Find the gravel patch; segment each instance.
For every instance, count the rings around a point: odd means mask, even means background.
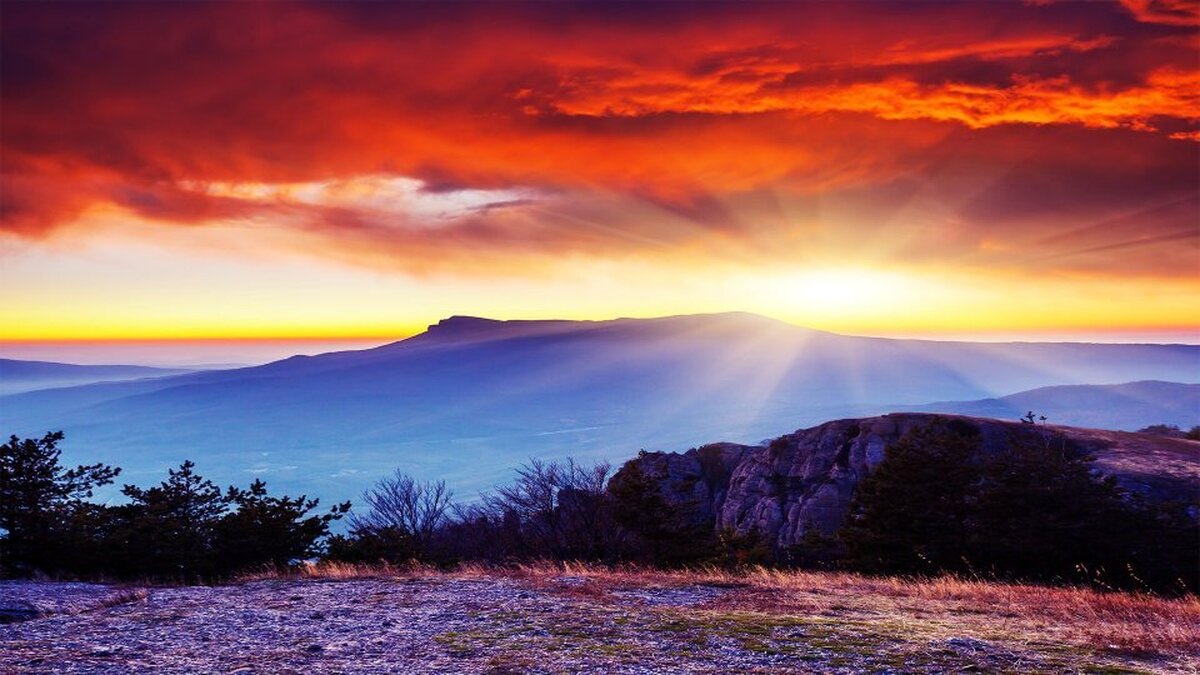
[[[781,615],[713,609],[703,606],[739,589],[700,585],[662,587],[628,585],[598,590],[586,580],[569,577],[534,582],[511,577],[438,575],[415,578],[272,580],[217,587],[152,588],[143,595],[129,596],[127,590],[84,584],[5,584],[3,598],[52,609],[35,619],[0,625],[0,673],[178,674],[185,673],[289,674],[322,675],[337,673],[538,673],[901,673],[962,671],[1080,672],[1080,664],[1049,653],[1022,653],[968,636],[935,642],[905,636],[903,628],[873,626],[816,616]],[[125,600],[108,605],[122,591]]]

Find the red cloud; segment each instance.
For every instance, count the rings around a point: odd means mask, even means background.
[[[1186,26],[1195,26],[1200,25],[1200,3],[1193,0],[1121,0],[1122,4],[1140,21],[1151,23]]]
[[[413,267],[453,264],[465,256],[577,251],[651,255],[659,248],[708,246],[753,254],[772,247],[822,195],[858,194],[856,210],[838,224],[860,235],[917,195],[940,194],[936,211],[972,242],[992,227],[1035,228],[1094,218],[1099,208],[1133,210],[1141,200],[1168,201],[1194,190],[1198,79],[1190,30],[1138,22],[1116,5],[867,4],[646,6],[544,5],[11,4],[4,9],[0,121],[0,228],[34,237],[71,221],[94,206],[114,205],[161,222],[265,221],[328,239],[327,253]],[[429,227],[428,216],[397,201],[384,209],[360,194],[315,202],[245,192],[252,187],[347,182],[375,176],[401,176],[423,181],[425,191],[513,190],[536,198],[460,212]],[[961,175],[995,174],[984,201],[962,197]],[[1180,16],[1174,5],[1129,3],[1137,18]],[[1022,184],[1011,172],[1035,173],[1044,179]],[[1017,215],[1017,204],[1037,204],[1041,210]],[[1177,232],[1179,222],[1154,225]]]

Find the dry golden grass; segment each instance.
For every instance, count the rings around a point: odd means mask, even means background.
[[[1200,597],[1172,599],[1145,594],[1102,592],[1091,589],[991,582],[948,577],[917,579],[860,576],[855,574],[777,570],[758,567],[740,572],[712,569],[675,572],[650,570],[593,568],[579,565],[541,565],[520,567],[517,573],[536,578],[557,574],[580,575],[599,585],[698,584],[742,586],[713,604],[713,608],[788,615],[823,615],[847,620],[896,625],[937,638],[970,632],[983,637],[1021,641],[1051,641],[1122,653],[1183,653],[1200,655]]]
[[[898,624],[936,637],[962,633],[966,629],[981,636],[1022,641],[1047,640],[1105,650],[1133,653],[1200,653],[1200,598],[1170,599],[1143,594],[1100,592],[1092,589],[1052,587],[970,580],[951,577],[928,579],[876,578],[844,573],[813,573],[756,568],[740,574],[715,570],[681,573],[596,572],[592,578],[646,582],[744,584],[748,587],[724,597],[719,603],[724,608],[775,614],[820,614],[847,619]]]
[[[274,567],[268,567],[240,574],[236,582],[240,584],[250,581],[301,579],[380,579],[422,577],[433,574],[446,574],[444,570],[413,561],[399,565],[383,562],[364,563],[358,562],[309,562],[283,571]]]
[[[411,574],[419,568],[416,564],[402,568],[385,563],[367,564],[336,562],[322,562],[318,563],[308,563],[283,571],[273,567],[269,567],[244,573],[238,577],[237,582],[247,582],[267,580],[294,579],[367,579],[397,577]],[[433,572],[433,568],[425,568],[423,572]]]
[[[1191,664],[1200,660],[1200,599],[1194,596],[1175,599],[1135,593],[1102,592],[1091,589],[991,582],[948,577],[921,579],[866,576],[844,573],[779,570],[758,567],[737,571],[714,568],[662,570],[631,566],[605,566],[577,563],[545,562],[503,567],[469,564],[447,571],[418,564],[400,566],[323,563],[302,567],[283,577],[333,579],[446,576],[461,578],[509,578],[541,590],[599,602],[610,601],[614,590],[655,587],[719,586],[730,589],[719,598],[696,608],[701,611],[752,613],[773,616],[819,617],[932,639],[966,635],[1018,645],[1071,647],[1107,653],[1182,658]],[[246,576],[244,581],[282,577],[270,571]]]
[[[111,596],[106,597],[99,603],[99,607],[103,608],[114,607],[120,605],[140,602],[146,599],[149,595],[149,590],[142,588],[131,588],[122,590]]]
[[[117,592],[103,599],[98,606],[102,608],[116,607],[123,604],[138,603],[143,601],[150,596],[150,591],[143,589],[126,589]]]

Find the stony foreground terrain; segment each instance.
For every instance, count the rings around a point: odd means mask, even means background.
[[[1,583],[0,673],[443,673],[860,672],[1193,672],[1200,663],[1200,602],[943,580],[919,583],[864,579],[847,575],[757,573],[749,575],[640,573],[548,568],[500,572],[478,570],[453,573],[382,573],[365,578],[338,570],[322,578],[259,579],[229,586],[136,588],[44,582]]]

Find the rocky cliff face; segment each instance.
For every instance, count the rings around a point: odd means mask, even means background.
[[[647,479],[660,486],[660,491],[668,504],[685,507],[695,523],[712,522],[718,517],[724,504],[734,470],[757,448],[730,443],[714,443],[680,453],[644,452],[624,466],[619,474],[636,465]]]
[[[981,453],[1004,452],[1014,435],[1070,452],[1094,455],[1098,471],[1115,476],[1124,487],[1152,498],[1196,501],[1200,493],[1200,443],[1133,433],[1023,424],[991,419],[912,413],[899,413],[870,418],[837,420],[780,437],[765,446],[745,446],[727,443],[709,445],[682,453],[646,453],[631,461],[658,483],[666,502],[693,507],[696,518],[715,523],[715,528],[745,535],[754,531],[781,549],[798,544],[807,533],[833,534],[841,527],[858,483],[883,460],[886,447],[914,428],[934,423],[955,426],[980,436]]]

